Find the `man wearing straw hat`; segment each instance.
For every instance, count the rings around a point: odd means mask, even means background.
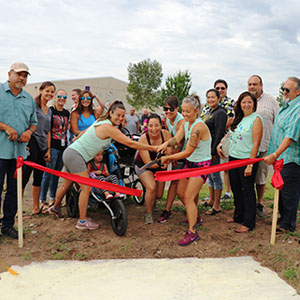
[[[268,164],[273,164],[276,159],[284,159],[284,164],[281,173],[284,183],[284,185],[279,195],[279,209],[280,215],[279,224],[278,233],[289,231],[294,231],[296,227],[297,216],[300,194],[300,79],[296,77],[289,77],[282,89],[285,100],[275,119],[271,135],[268,152],[269,155],[265,157],[264,161]]]
[[[30,139],[32,133],[35,131],[37,123],[35,102],[30,94],[22,89],[26,84],[28,75],[30,75],[28,65],[19,62],[12,64],[8,73],[8,81],[0,85],[0,148],[0,197],[1,197],[5,176],[7,183],[7,189],[3,203],[3,214],[1,231],[2,235],[16,239],[18,239],[18,232],[13,228],[14,220],[17,210],[17,182],[14,176],[16,168],[16,158],[21,155],[24,159],[27,157],[26,148],[27,144]]]

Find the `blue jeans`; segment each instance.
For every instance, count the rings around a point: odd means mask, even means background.
[[[279,201],[280,223],[280,227],[293,232],[296,228],[297,214],[299,204],[300,190],[300,166],[295,163],[288,163],[283,166],[281,173],[284,183],[283,187],[279,194]]]
[[[6,175],[7,189],[3,203],[3,213],[4,215],[2,221],[2,227],[13,227],[14,223],[14,219],[17,211],[17,180],[13,177],[16,169],[16,159],[0,159],[0,207],[1,205],[1,198],[5,177]]]
[[[40,198],[41,202],[46,202],[47,194],[47,193],[50,186],[50,193],[49,197],[51,201],[55,200],[56,192],[58,184],[59,177],[58,177],[54,175],[44,172],[41,185],[41,189]],[[50,153],[51,159],[47,166],[49,168],[60,171],[63,167],[63,162],[62,157],[64,150],[59,150],[52,148],[50,148]]]
[[[211,187],[215,190],[222,190],[223,187],[222,180],[220,172],[216,172],[208,175],[208,183],[209,187]],[[219,165],[220,163],[220,158],[221,157],[217,156],[217,160],[215,161],[211,160],[211,162],[210,166]]]

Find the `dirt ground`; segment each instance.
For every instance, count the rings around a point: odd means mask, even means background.
[[[233,201],[222,202],[222,213],[212,216],[205,216],[201,200],[208,192],[200,192],[199,210],[202,210],[203,225],[197,228],[201,237],[199,241],[186,247],[178,247],[177,242],[182,237],[187,227],[180,222],[185,218],[185,210],[180,201],[176,201],[173,208],[173,217],[163,224],[156,222],[152,225],[145,225],[143,220],[146,207],[137,205],[131,197],[124,201],[128,217],[128,227],[125,236],[119,237],[113,232],[108,211],[104,208],[94,211],[89,211],[89,216],[102,225],[99,230],[86,232],[75,229],[76,219],[69,218],[57,219],[53,216],[43,215],[34,217],[30,215],[32,204],[30,186],[26,188],[24,200],[24,229],[25,235],[24,248],[19,249],[17,240],[0,237],[0,256],[1,272],[6,271],[2,266],[25,265],[34,261],[55,260],[82,260],[136,258],[173,258],[190,257],[207,258],[237,256],[251,256],[262,265],[274,270],[300,293],[300,245],[298,241],[300,237],[300,223],[296,232],[292,234],[284,234],[277,236],[275,246],[270,245],[272,199],[265,199],[265,206],[268,217],[258,218],[256,227],[254,231],[243,234],[234,233],[237,224],[226,223],[226,219],[232,216]],[[157,202],[154,218],[158,218],[166,203],[162,200]]]

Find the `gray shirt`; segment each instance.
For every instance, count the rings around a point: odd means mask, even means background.
[[[135,134],[139,133],[137,131],[137,123],[139,120],[139,118],[135,115],[131,116],[133,115],[127,114],[126,117],[126,123],[127,123],[125,128],[129,130],[131,134]]]

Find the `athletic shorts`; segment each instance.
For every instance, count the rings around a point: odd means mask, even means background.
[[[66,172],[73,173],[71,174],[83,172],[86,170],[87,170],[87,164],[81,155],[75,150],[69,147],[64,151],[63,156],[63,161]]]
[[[193,162],[186,160],[186,165],[185,163],[184,169],[192,168],[209,167],[211,162],[211,160],[204,161],[198,162]],[[203,179],[204,183],[205,183],[208,177],[208,174],[204,175],[202,175],[196,176],[194,177],[201,177]]]

